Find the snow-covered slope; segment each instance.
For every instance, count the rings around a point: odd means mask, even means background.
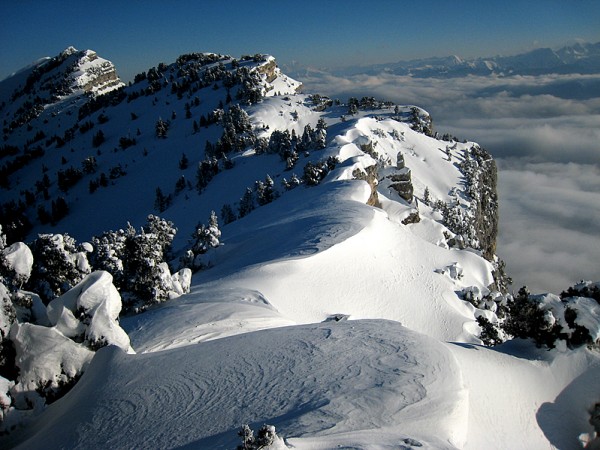
[[[523,359],[480,347],[448,345],[405,328],[395,322],[378,320],[332,322],[259,331],[171,350],[129,356],[115,348],[102,349],[93,360],[84,377],[66,397],[52,406],[20,436],[28,438],[19,448],[175,448],[230,449],[236,445],[236,432],[241,422],[253,425],[273,424],[290,448],[310,449],[354,448],[358,449],[393,448],[482,449],[578,448],[577,434],[592,431],[580,406],[600,394],[596,380],[600,373],[598,359],[584,351],[571,356],[559,355],[548,361]]]
[[[98,353],[85,377],[63,401],[49,408],[48,413],[34,428],[40,430],[25,443],[25,447],[116,448],[234,448],[236,438],[235,433],[240,423],[273,423],[295,448],[334,448],[341,446],[360,448],[374,441],[382,448],[410,440],[439,448],[454,448],[464,443],[467,416],[466,401],[459,366],[450,351],[437,341],[387,321],[347,321],[276,329],[237,336],[165,352],[129,356],[109,348]]]

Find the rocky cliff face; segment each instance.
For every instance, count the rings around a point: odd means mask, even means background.
[[[477,240],[485,258],[491,261],[495,255],[498,230],[498,217],[497,172],[496,164],[489,153],[484,149],[478,146],[473,146],[466,154],[461,168],[466,176],[467,191],[473,199],[473,214],[472,218]]]
[[[76,67],[78,69],[71,74],[73,89],[81,89],[85,92],[97,95],[108,92],[124,85],[119,78],[117,74],[116,69],[112,62],[101,58],[93,50],[86,50],[80,58]]]

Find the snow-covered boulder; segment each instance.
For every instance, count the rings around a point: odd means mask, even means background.
[[[47,309],[39,295],[32,292],[22,290],[18,290],[12,293],[12,299],[16,312],[17,319],[21,324],[26,322],[44,326],[51,326],[47,314]]]
[[[171,280],[172,278],[173,289],[178,295],[182,295],[189,292],[191,284],[192,273],[191,269],[187,268],[183,268],[176,273],[172,275]]]
[[[12,305],[9,292],[7,288],[0,282],[0,345],[2,340],[8,336],[11,326],[15,319],[16,314]]]
[[[11,406],[11,399],[9,391],[14,385],[15,383],[0,376],[0,423],[4,422],[5,417]]]
[[[436,269],[437,273],[448,275],[449,278],[453,280],[460,280],[463,276],[464,271],[462,266],[459,262],[455,262],[447,266],[442,269]]]
[[[106,271],[96,271],[86,277],[71,290],[51,302],[48,306],[48,316],[52,325],[66,336],[76,338],[80,336],[89,347],[93,349],[108,345],[115,345],[126,351],[131,351],[129,338],[118,322],[118,317],[122,307],[120,295],[112,282],[112,276]]]
[[[53,398],[59,391],[72,384],[83,372],[93,357],[94,352],[68,338],[55,328],[50,328],[27,323],[23,324],[16,323],[11,327],[10,336],[16,351],[16,364],[20,371],[18,381],[10,391],[15,400],[15,406],[20,409],[28,409],[38,403],[44,402],[41,396]]]
[[[19,284],[26,282],[30,277],[33,264],[33,256],[31,251],[27,245],[22,242],[17,242],[2,250],[3,255],[9,269],[15,273],[15,281]]]

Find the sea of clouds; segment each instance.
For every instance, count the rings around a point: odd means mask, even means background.
[[[415,104],[430,111],[437,131],[477,142],[493,154],[499,166],[500,230],[497,252],[507,262],[507,270],[514,280],[514,290],[526,284],[532,292],[560,292],[582,279],[600,281],[600,141],[600,75],[558,74],[531,76],[470,76],[451,78],[418,78],[385,72],[375,75],[339,75],[313,70],[298,76],[308,92],[316,92],[343,100],[351,97],[373,96],[403,104]]]

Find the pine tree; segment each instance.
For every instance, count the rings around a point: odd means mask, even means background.
[[[95,149],[101,145],[105,142],[105,138],[104,134],[102,130],[98,130],[98,132],[93,136],[92,141],[92,145]]]
[[[184,175],[181,175],[181,176],[177,181],[175,185],[175,194],[177,195],[182,192],[185,188],[187,183]]]
[[[155,208],[158,212],[162,212],[164,211],[169,207],[171,202],[171,198],[170,195],[166,196],[165,196],[160,188],[161,187],[157,187],[155,192],[156,192],[154,204],[154,210]]]
[[[57,199],[52,201],[51,206],[51,220],[52,224],[55,224],[68,215],[69,211],[68,205],[64,197],[58,197]]]
[[[315,145],[314,143],[316,149],[323,149],[327,146],[326,141],[326,136],[327,136],[325,128],[317,128],[316,132],[315,130],[315,135],[313,139],[315,143]]]
[[[313,149],[313,130],[310,124],[306,124],[304,128],[303,133],[298,144],[298,150],[303,151],[307,151]]]
[[[167,133],[170,125],[169,122],[162,120],[162,118],[159,118],[155,125],[155,131],[156,137],[161,138],[165,138],[167,137]]]
[[[182,171],[183,170],[187,169],[189,165],[189,161],[185,153],[182,153],[181,159],[179,161],[179,167]]]
[[[66,292],[90,273],[90,267],[85,252],[78,251],[75,240],[67,234],[41,234],[30,245],[34,261],[30,279],[27,284],[27,289],[37,293],[45,303]]]
[[[255,209],[254,200],[254,196],[253,192],[251,188],[247,188],[243,196],[240,200],[238,210],[238,217],[241,218],[245,216]]]
[[[113,277],[113,284],[121,291],[124,286],[124,264],[123,260],[127,258],[125,247],[127,239],[135,236],[136,232],[130,224],[126,230],[111,231],[105,232],[99,236],[94,236],[92,239],[93,252],[90,256],[90,262],[94,270],[103,270],[109,272]]]
[[[164,281],[171,277],[165,260],[169,253],[176,230],[171,222],[154,215],[149,215],[146,224],[138,235],[131,225],[126,233],[123,262],[123,289],[126,293],[123,298],[127,308],[132,309],[142,308],[148,305],[162,301],[168,298],[169,286]]]
[[[90,156],[88,157],[82,161],[82,168],[84,173],[87,174],[91,174],[96,172],[97,170],[97,165],[98,165],[95,157],[94,156]]]
[[[358,109],[359,103],[357,99],[353,97],[351,97],[348,101],[348,113],[349,115],[353,115],[358,113]]]
[[[193,254],[198,255],[206,253],[209,249],[218,247],[220,243],[219,239],[221,235],[221,232],[218,225],[218,220],[215,212],[212,210],[207,227],[201,223],[198,224],[192,236],[194,242],[192,248]]]
[[[275,193],[273,188],[274,184],[272,178],[267,174],[264,181],[256,181],[255,186],[257,201],[260,206],[265,205],[273,201],[275,197]]]
[[[233,210],[229,204],[225,204],[221,209],[221,218],[223,222],[225,225],[232,222],[236,220],[237,218]]]
[[[326,130],[327,128],[327,126],[324,119],[322,117],[318,119],[316,127],[317,130]]]
[[[319,184],[323,176],[323,171],[322,167],[318,164],[314,164],[309,161],[305,166],[303,170],[304,172],[303,179],[306,184],[310,186],[314,186]]]

